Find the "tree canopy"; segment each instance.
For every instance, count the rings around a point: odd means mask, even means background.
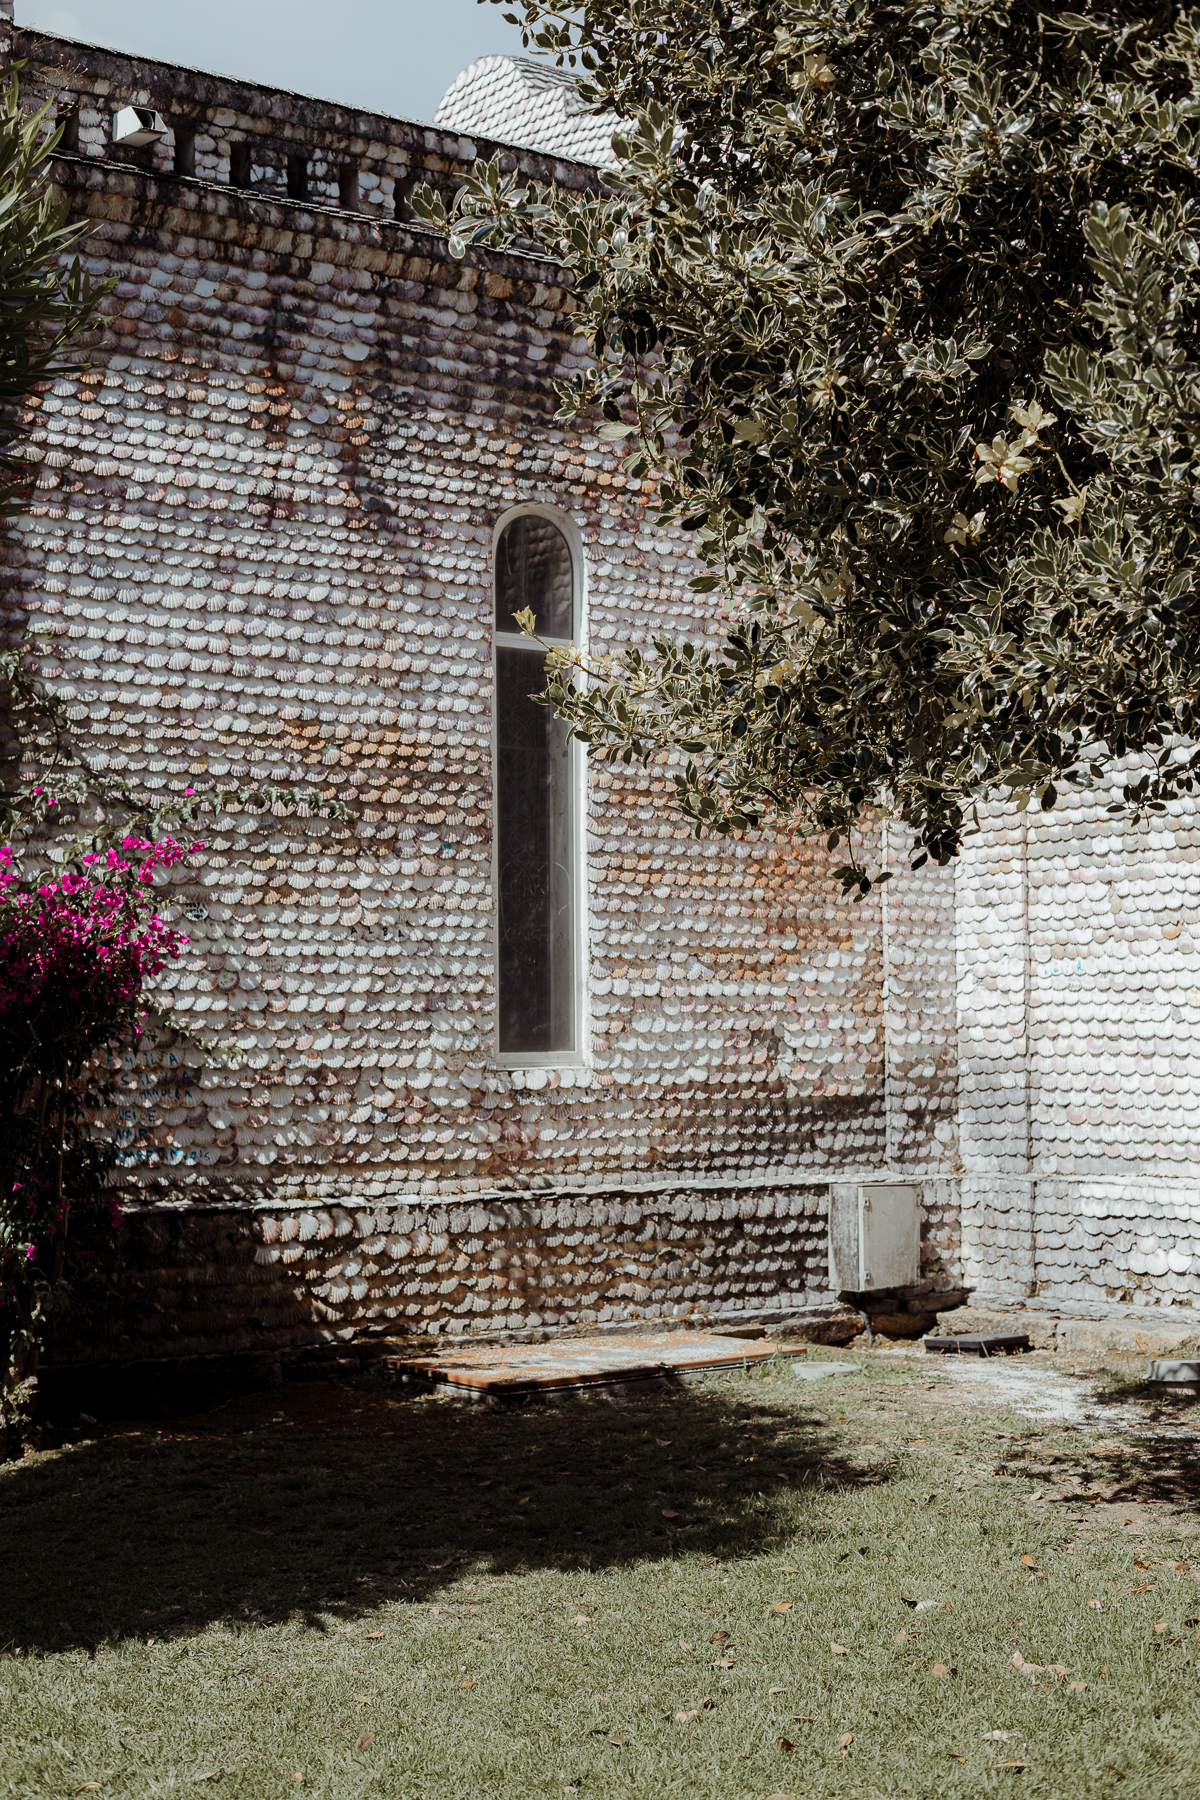
[[[70,221],[68,203],[55,193],[49,174],[50,160],[62,133],[47,128],[50,103],[30,113],[22,107],[16,72],[0,88],[0,519],[20,511],[25,503],[30,467],[12,450],[26,430],[19,405],[40,383],[87,365],[69,354],[74,344],[95,322],[99,303],[113,283],[92,281],[72,252],[88,229],[87,221]]]
[[[584,104],[615,114],[617,166],[588,194],[539,189],[481,163],[449,207],[429,188],[413,204],[451,234],[451,250],[532,238],[571,270],[595,366],[562,387],[564,414],[623,444],[660,517],[684,527],[704,570],[691,584],[728,611],[726,637],[701,647],[660,637],[584,674],[580,658],[552,659],[548,696],[579,737],[610,759],[676,752],[678,802],[700,830],[751,829],[767,815],[838,846],[866,810],[882,805],[912,826],[918,861],[953,857],[980,798],[1003,793],[1049,810],[1066,784],[1088,785],[1130,752],[1148,753],[1117,805],[1158,810],[1200,777],[1200,211],[1200,22],[1180,7],[1101,3],[1085,16],[1018,0],[515,0],[528,41],[579,71]],[[866,893],[871,878],[853,852],[841,872],[845,886]]]

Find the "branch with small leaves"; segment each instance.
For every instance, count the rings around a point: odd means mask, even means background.
[[[592,364],[560,383],[561,418],[617,449],[660,523],[685,531],[697,565],[690,592],[720,608],[703,652],[659,638],[586,681],[551,663],[547,697],[597,753],[674,758],[677,803],[701,830],[754,829],[768,817],[840,838],[883,808],[911,828],[917,862],[953,858],[990,795],[1051,809],[1062,792],[1116,778],[1115,811],[1158,812],[1200,781],[1200,424],[1200,28],[1190,17],[1115,3],[1052,18],[1028,0],[998,8],[956,0],[931,12],[855,0],[811,0],[784,15],[774,0],[704,0],[684,30],[672,0],[523,0],[512,10],[530,42],[579,74],[580,105],[613,118],[616,165],[585,191],[537,185],[482,163],[448,206],[430,193],[424,216],[451,234],[450,250],[534,244],[568,271]]]

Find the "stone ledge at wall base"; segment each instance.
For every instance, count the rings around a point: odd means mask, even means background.
[[[968,1305],[937,1312],[937,1321],[944,1332],[1025,1332],[1033,1349],[1067,1353],[1125,1352],[1151,1356],[1195,1342],[1200,1335],[1200,1320],[1173,1322],[1117,1316],[1091,1318],[1065,1317],[1038,1310],[986,1308]]]
[[[845,1343],[861,1328],[858,1316],[828,1286],[827,1182],[811,1173],[762,1179],[712,1178],[681,1171],[669,1182],[522,1196],[340,1195],[240,1202],[234,1197],[126,1207],[121,1233],[102,1251],[97,1268],[110,1297],[57,1348],[58,1363],[126,1365],[233,1354],[288,1355],[325,1345],[347,1350],[371,1340],[423,1351],[433,1344],[541,1341],[560,1333],[634,1329],[770,1330],[822,1342]],[[961,1296],[953,1212],[941,1182],[931,1181],[921,1282],[902,1294],[890,1289],[854,1304],[903,1316],[901,1335],[919,1335],[931,1310]]]

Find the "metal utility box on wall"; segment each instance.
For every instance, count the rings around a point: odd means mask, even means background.
[[[829,1262],[831,1287],[836,1292],[860,1293],[915,1285],[920,1276],[920,1216],[918,1187],[905,1184],[839,1184],[831,1184],[829,1208]]]
[[[159,141],[167,135],[167,127],[161,115],[156,110],[131,105],[121,109],[114,114],[112,125],[112,140],[114,145],[130,148],[136,148]]]

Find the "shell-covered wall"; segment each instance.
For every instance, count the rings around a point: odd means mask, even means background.
[[[1141,824],[1105,812],[1129,772],[1121,768],[1095,793],[1065,796],[1051,814],[1017,815],[994,808],[964,856],[958,875],[960,1132],[964,1165],[964,1256],[966,1273],[982,1299],[1032,1300],[1055,1309],[1200,1306],[1200,823],[1194,803],[1184,802]]]
[[[672,808],[666,769],[593,768],[587,789],[587,996],[591,1035],[578,1066],[506,1070],[494,1056],[490,718],[493,529],[507,508],[533,501],[569,514],[585,545],[589,643],[602,652],[661,627],[698,637],[719,627],[686,586],[691,567],[679,534],[652,525],[610,447],[555,423],[554,377],[581,364],[566,276],[548,264],[480,252],[454,263],[437,237],[367,208],[338,210],[170,172],[166,148],[135,163],[103,154],[104,119],[129,98],[194,123],[202,101],[225,132],[321,133],[347,154],[470,156],[476,147],[399,121],[350,121],[337,108],[239,89],[206,78],[29,36],[31,97],[67,84],[81,107],[80,153],[57,160],[56,180],[90,228],[82,253],[92,274],[116,280],[87,373],[60,379],[29,411],[36,494],[12,560],[8,620],[37,645],[42,673],[67,700],[98,764],[152,789],[313,782],[354,808],[355,832],[312,817],[219,816],[174,897],[192,941],[162,996],[196,1030],[237,1049],[237,1068],[167,1036],[128,1063],[120,1122],[129,1183],[262,1206],[407,1207],[421,1196],[556,1189],[621,1191],[667,1177],[763,1179],[786,1187],[886,1162],[884,938],[878,891],[859,907],[839,900],[822,849],[765,834],[754,842],[696,840]],[[889,931],[897,1157],[947,1166],[954,1038],[929,1004],[945,984],[944,881],[896,896]],[[940,1196],[936,1283],[951,1283],[953,1229]]]

